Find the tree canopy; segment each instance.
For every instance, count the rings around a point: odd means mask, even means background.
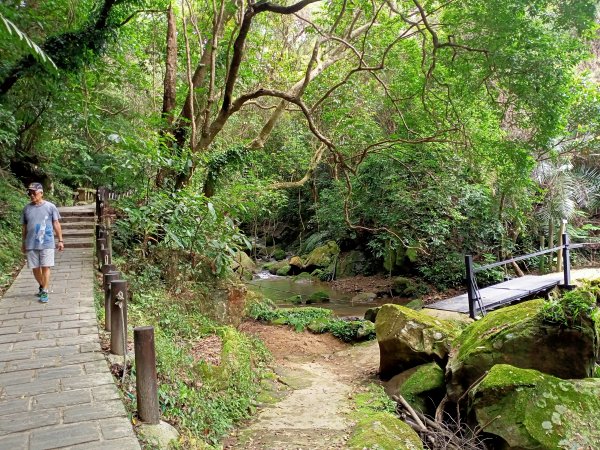
[[[552,206],[558,192],[546,178],[537,176],[550,167],[570,167],[569,172],[586,173],[588,200],[574,202],[572,210],[594,215],[597,196],[597,165],[591,157],[598,149],[598,87],[594,53],[596,2],[588,0],[457,0],[449,2],[412,0],[246,1],[146,0],[8,1],[0,7],[0,162],[23,179],[41,178],[66,191],[74,186],[107,184],[118,190],[134,187],[143,194],[149,216],[159,223],[176,207],[204,205],[193,214],[204,215],[232,223],[206,231],[207,242],[227,242],[224,252],[241,241],[224,230],[291,223],[300,234],[319,233],[351,247],[364,247],[377,259],[393,253],[416,262],[422,274],[436,278],[435,267],[445,267],[465,250],[483,256],[537,245],[540,234],[548,233],[563,212]],[[176,234],[194,228],[191,224],[167,225],[166,245],[201,253],[200,241]]]

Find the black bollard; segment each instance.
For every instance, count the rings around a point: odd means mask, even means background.
[[[121,276],[120,272],[116,271],[109,271],[103,275],[103,288],[105,295],[104,299],[105,319],[105,331],[111,331],[111,282],[115,280],[119,280]]]

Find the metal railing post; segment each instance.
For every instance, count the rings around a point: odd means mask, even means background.
[[[156,361],[154,339],[154,330],[152,326],[134,327],[134,344],[136,375],[136,385],[137,403],[139,418],[146,423],[155,425],[160,422],[160,414],[158,398],[157,383]]]
[[[110,341],[111,345],[110,353],[117,355],[124,355],[126,351],[127,339],[127,295],[128,297],[127,281],[123,280],[114,280],[110,283],[111,287],[110,300],[111,314],[111,337]]]
[[[563,261],[564,283],[564,288],[571,288],[570,263],[570,242],[569,237],[567,233],[563,233],[562,237],[564,249],[563,252]]]
[[[467,293],[469,309],[469,314],[470,318],[475,319],[475,304],[476,296],[475,287],[473,283],[474,278],[473,265],[473,259],[472,255],[465,255],[466,285],[467,283]]]

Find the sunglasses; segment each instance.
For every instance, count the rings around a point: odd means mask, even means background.
[[[29,196],[34,195],[36,195],[38,191],[32,190],[29,190],[25,193]]]

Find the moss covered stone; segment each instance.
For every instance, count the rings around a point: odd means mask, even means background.
[[[578,327],[569,328],[561,324],[546,323],[541,316],[544,300],[534,300],[494,311],[468,326],[455,342],[456,349],[452,351],[447,366],[447,388],[449,397],[456,402],[468,388],[496,364],[504,363],[523,368],[530,368],[562,378],[583,378],[592,376],[597,352],[597,336],[591,319],[582,318]]]
[[[451,322],[434,318],[420,312],[398,305],[388,304],[382,306],[376,318],[375,327],[380,350],[380,375],[383,379],[387,379],[398,373],[415,366],[434,361],[444,367],[452,341],[459,333],[460,329]]]
[[[367,391],[355,396],[356,407],[351,417],[356,424],[347,444],[347,448],[358,450],[371,449],[376,450],[423,450],[423,444],[417,433],[408,425],[401,420],[393,413],[394,409],[393,403],[386,397],[379,386],[370,386]]]
[[[469,392],[471,410],[475,413],[476,419],[485,432],[501,437],[507,444],[504,448],[513,449],[588,449],[597,448],[600,438],[600,379],[564,380],[530,369],[522,369],[502,363],[494,366],[486,377]]]
[[[286,260],[282,261],[270,262],[263,265],[263,268],[268,271],[272,274],[277,274],[278,270],[286,266],[290,267],[289,266],[288,262]]]
[[[324,245],[316,248],[306,257],[305,268],[312,270],[317,267],[322,268],[326,268],[331,266],[335,263],[340,251],[336,241],[329,241]]]
[[[401,385],[398,392],[405,398],[412,407],[431,416],[435,415],[435,409],[439,401],[441,401],[445,394],[445,386],[444,371],[435,363],[431,363],[419,366],[415,370]]]
[[[285,265],[281,267],[276,270],[276,274],[280,276],[286,276],[290,273],[291,267],[292,266],[285,264],[287,265]]]
[[[307,300],[307,304],[312,303],[318,303],[329,302],[330,298],[329,294],[323,291],[319,291],[312,293]]]

